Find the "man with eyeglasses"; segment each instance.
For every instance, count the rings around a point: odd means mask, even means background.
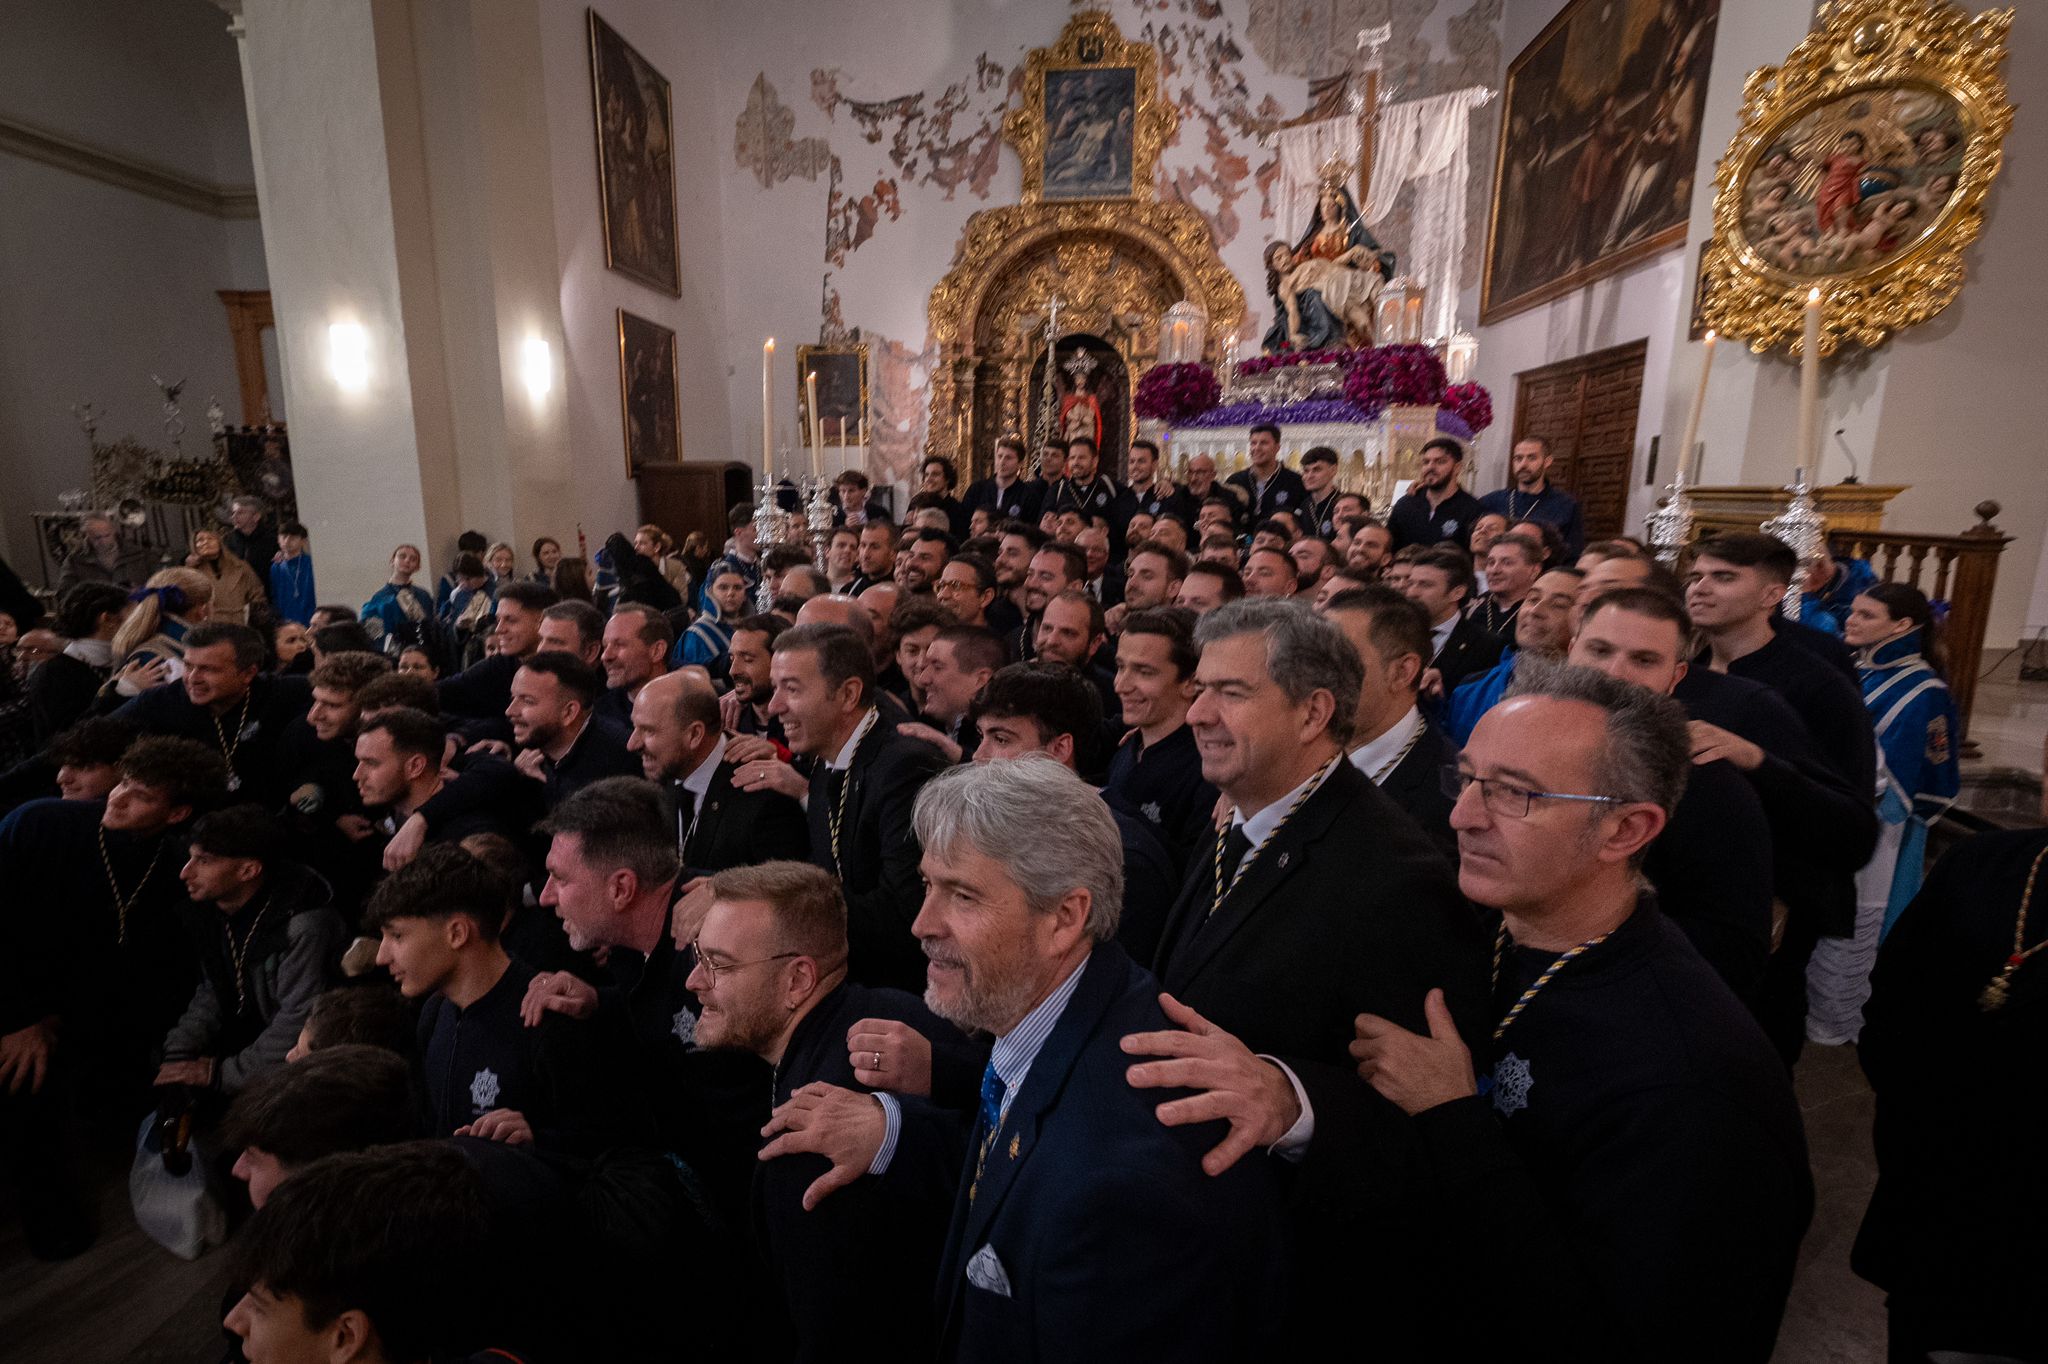
[[[859,1321],[862,1349],[876,1358],[931,1358],[936,1346],[931,1298],[965,1145],[965,1116],[913,1101],[893,1100],[903,1129],[895,1146],[875,1158],[888,1178],[857,1179],[827,1197],[812,1188],[825,1173],[825,1163],[811,1154],[789,1154],[757,1162],[752,1181],[753,1221],[778,1317],[769,1329],[773,1357],[808,1361],[840,1358],[849,1322]],[[825,871],[803,862],[777,861],[720,873],[694,947],[689,983],[703,1007],[696,1040],[701,1047],[749,1053],[773,1069],[773,1104],[810,1105],[824,1086],[865,1094],[890,1086],[861,1084],[847,1046],[856,1024],[899,1023],[922,1035],[933,1052],[955,1054],[970,1072],[982,1063],[964,1037],[909,992],[858,985],[847,980],[847,910],[837,884]]]
[[[526,1027],[538,1027],[549,1012],[579,1019],[598,1017],[607,1037],[631,1039],[625,1064],[662,1148],[678,1153],[700,1177],[717,1211],[744,1224],[759,1129],[768,1119],[769,1068],[744,1053],[699,1051],[697,1037],[702,1005],[688,984],[695,959],[688,947],[699,925],[682,919],[681,871],[672,813],[655,785],[639,778],[613,777],[591,784],[560,803],[538,829],[550,838],[540,903],[557,913],[575,950],[608,949],[608,979],[596,985],[567,971],[538,973],[528,985],[519,1010]]]
[[[1499,913],[1488,1044],[1474,1060],[1436,989],[1422,1001],[1428,1024],[1421,1032],[1370,1014],[1357,1022],[1358,1075],[1409,1116],[1437,1171],[1436,1223],[1460,1281],[1488,1284],[1442,1320],[1437,1348],[1449,1356],[1501,1357],[1540,1328],[1546,1352],[1578,1360],[1768,1361],[1813,1203],[1805,1142],[1791,1084],[1760,1028],[1639,884],[1640,863],[1679,799],[1691,765],[1685,714],[1675,702],[1596,671],[1530,661],[1509,698],[1482,718],[1447,781],[1461,853],[1460,887],[1470,900]]]

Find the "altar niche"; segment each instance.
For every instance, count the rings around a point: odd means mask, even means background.
[[[1054,349],[1056,359],[1049,403],[1045,353],[1041,351],[1031,367],[1029,441],[1034,451],[1050,434],[1070,440],[1081,435],[1096,440],[1101,457],[1101,471],[1119,480],[1123,479],[1123,456],[1130,440],[1131,388],[1128,366],[1116,347],[1100,337],[1083,332],[1061,337]]]

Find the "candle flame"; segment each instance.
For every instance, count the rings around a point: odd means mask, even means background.
[[[1709,342],[1715,341],[1717,334],[1716,330],[1711,328],[1706,331],[1704,339]]]
[[[764,352],[772,352],[775,345],[774,337],[769,337],[764,343]]]
[[[1820,302],[1821,298],[1821,290],[1817,285],[1809,290],[1808,299],[1809,304],[1816,304]]]

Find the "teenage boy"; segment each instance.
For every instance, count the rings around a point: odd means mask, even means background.
[[[419,1028],[428,1131],[438,1136],[467,1135],[517,1145],[530,1143],[596,1154],[609,1134],[609,1096],[619,1091],[605,1080],[592,1025],[565,1015],[550,1016],[529,1030],[522,1022],[519,1008],[536,971],[510,957],[498,939],[512,893],[506,880],[460,847],[430,846],[381,884],[365,911],[365,931],[379,935],[378,964],[387,967],[406,998],[423,1000]]]
[[[1195,692],[1193,677],[1198,655],[1193,639],[1195,615],[1184,608],[1164,607],[1132,613],[1125,622],[1116,663],[1115,688],[1127,732],[1111,757],[1103,790],[1113,809],[1142,818],[1165,844],[1180,869],[1186,869],[1198,848],[1205,849],[1213,842],[1213,814],[1218,792],[1202,778],[1200,755],[1186,717]]]
[[[305,525],[291,521],[280,528],[279,535],[279,557],[268,566],[269,593],[273,607],[281,619],[307,624],[317,603],[313,563],[308,547],[309,536]]]
[[[199,954],[202,978],[179,1022],[164,1041],[164,1061],[153,1082],[159,1086],[179,1084],[232,1096],[261,1074],[284,1063],[317,996],[329,981],[348,936],[325,881],[310,869],[277,856],[284,839],[278,821],[255,805],[243,804],[200,817],[193,826],[187,859],[180,876],[194,907],[188,918]]]

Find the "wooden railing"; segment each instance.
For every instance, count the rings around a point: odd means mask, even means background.
[[[1974,508],[1979,524],[1955,536],[1871,529],[1838,529],[1829,531],[1829,547],[1838,556],[1864,558],[1883,581],[1902,582],[1920,589],[1936,604],[1947,603],[1942,638],[1950,672],[1949,683],[1966,737],[1978,679],[2000,555],[2011,539],[1991,523],[2002,507],[1989,499]]]

